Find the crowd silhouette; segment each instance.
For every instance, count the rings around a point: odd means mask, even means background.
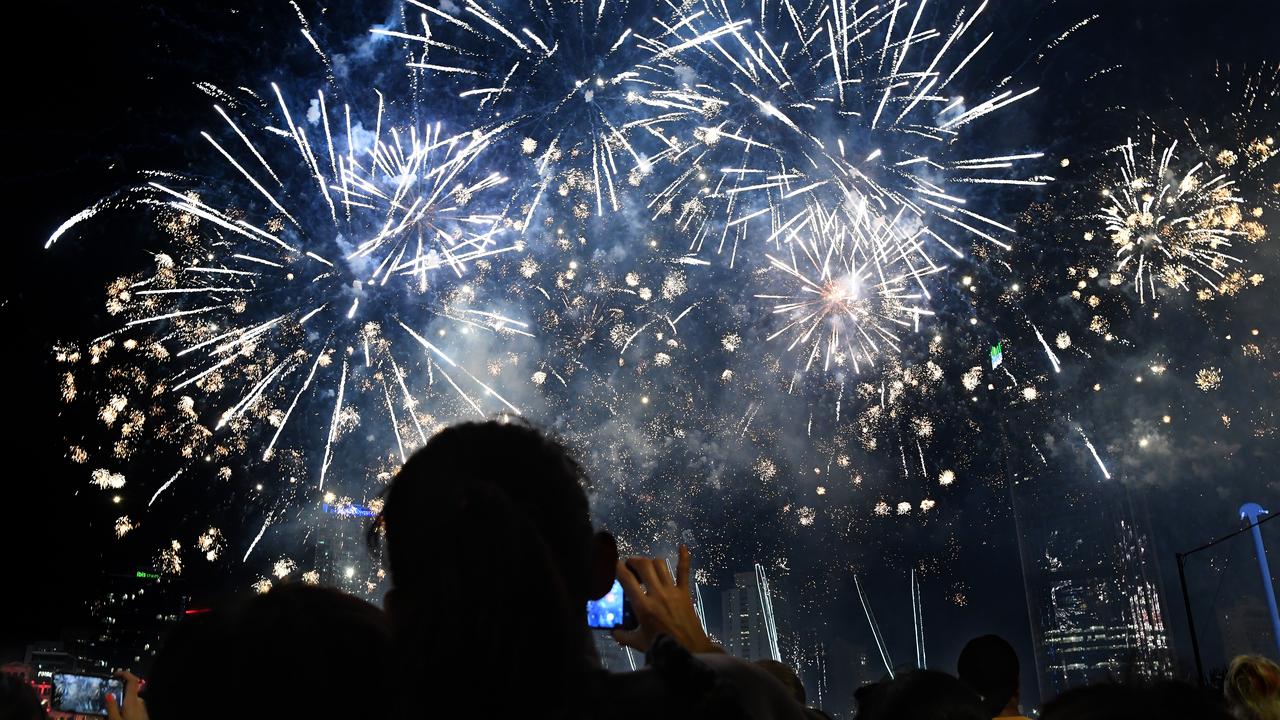
[[[806,703],[805,688],[794,671],[778,661],[750,662],[728,655],[704,630],[690,597],[690,552],[682,545],[674,574],[662,558],[620,557],[614,537],[592,525],[583,469],[561,443],[525,423],[493,421],[455,425],[439,432],[409,459],[385,490],[382,511],[368,532],[370,547],[384,555],[390,579],[383,610],[337,590],[300,583],[284,583],[263,594],[226,602],[177,624],[159,649],[146,682],[123,670],[124,698],[107,700],[110,720],[186,720],[209,718],[410,718],[439,717],[604,719],[705,718],[776,720],[829,717]],[[856,691],[857,720],[981,720],[1023,717],[1018,690],[1021,672],[1014,648],[997,636],[987,635],[968,642],[958,660],[958,676],[932,670],[907,670]],[[1166,718],[1280,720],[1280,668],[1268,659],[1249,656],[1233,661],[1221,695],[1179,682],[1148,685],[1113,683],[1073,689],[1043,705],[1043,720]],[[630,599],[638,624],[634,630],[613,630],[613,640],[644,654],[644,667],[630,672],[608,672],[598,659],[585,607],[609,591],[616,577]],[[0,684],[0,720],[31,720],[47,716],[29,686],[6,677]]]

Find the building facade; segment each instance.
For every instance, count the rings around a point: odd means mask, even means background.
[[[774,599],[763,567],[757,563],[752,571],[734,574],[734,587],[725,590],[722,594],[722,642],[727,652],[733,656],[753,661],[763,659],[781,660],[778,631],[774,610]]]
[[[1028,482],[1014,475],[1014,505],[1041,697],[1052,698],[1069,688],[1108,680],[1127,681],[1166,679],[1173,676],[1173,661],[1166,621],[1166,609],[1149,531],[1125,488],[1117,482],[1091,484]]]

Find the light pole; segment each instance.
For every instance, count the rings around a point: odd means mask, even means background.
[[[1257,559],[1262,576],[1263,586],[1272,625],[1274,641],[1280,653],[1280,613],[1277,609],[1277,603],[1272,578],[1267,559],[1261,531],[1258,525],[1261,516],[1270,514],[1257,503],[1247,503],[1242,505],[1239,511],[1241,519],[1246,519],[1251,526]]]

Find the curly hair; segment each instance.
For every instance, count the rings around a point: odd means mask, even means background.
[[[1240,720],[1280,720],[1280,666],[1265,657],[1249,655],[1243,655],[1232,659],[1224,683],[1224,693],[1234,715]]]

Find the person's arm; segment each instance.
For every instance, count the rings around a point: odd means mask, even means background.
[[[658,635],[668,635],[691,653],[724,653],[723,649],[708,637],[694,608],[689,584],[690,556],[688,548],[681,544],[674,580],[664,561],[658,558],[633,557],[618,563],[617,577],[629,599],[638,621],[638,628],[632,631],[613,630],[613,636],[619,643],[646,653]]]

